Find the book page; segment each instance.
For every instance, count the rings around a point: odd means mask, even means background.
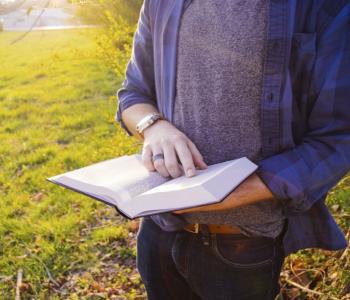
[[[98,187],[102,187],[106,190],[111,191],[107,194],[120,201],[128,201],[139,194],[155,187],[169,180],[171,178],[164,178],[157,172],[151,172],[147,170],[142,161],[140,154],[128,156],[124,156],[102,162],[56,176],[51,178],[59,182],[64,176],[66,186],[70,177],[72,184],[76,185],[76,183],[81,182],[80,186],[84,186],[85,188],[89,185],[95,189]],[[80,187],[71,186],[73,187],[78,188]]]
[[[143,193],[135,197],[131,202],[125,203],[123,210],[130,216],[137,216],[153,214],[157,212],[171,211],[176,210],[219,202],[235,189],[240,183],[256,170],[258,166],[243,156],[242,158],[224,162],[213,165],[209,165],[207,169],[197,171],[197,175],[193,177],[178,177]]]
[[[146,174],[146,172],[140,176],[142,174],[132,174],[130,171],[127,176],[134,179],[137,178],[137,181],[133,180],[121,180],[121,182],[114,182],[107,187],[112,190],[118,192],[120,191],[120,187],[122,186],[124,191],[126,191],[128,195],[123,197],[121,200],[123,201],[130,201],[136,196],[151,189],[160,185],[170,180],[172,178],[166,178],[162,176],[157,172],[149,172],[148,169]]]
[[[187,177],[183,175],[183,176],[173,179],[161,185],[155,187],[151,190],[145,192],[144,194],[156,193],[163,192],[170,192],[179,190],[188,189],[194,187],[203,185],[203,184],[224,171],[226,167],[227,168],[235,164],[236,160],[230,161],[220,163],[213,165],[208,166],[208,168],[203,170],[196,170],[196,175],[192,177]]]

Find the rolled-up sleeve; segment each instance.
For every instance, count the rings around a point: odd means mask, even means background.
[[[133,44],[131,53],[131,57],[126,67],[125,78],[121,86],[117,91],[118,107],[115,120],[121,124],[121,126],[130,137],[132,134],[124,123],[121,117],[122,112],[129,107],[135,104],[142,103],[150,104],[157,107],[155,94],[154,73],[153,51],[151,27],[149,17],[148,5],[149,0],[145,0],[142,5],[140,12],[136,30],[133,39]]]
[[[309,107],[308,124],[308,129],[303,139],[302,143],[291,149],[260,161],[258,173],[260,177],[270,189],[275,196],[282,201],[286,214],[294,214],[306,211],[316,202],[325,198],[328,192],[350,169],[350,4],[347,4],[339,13],[319,39],[316,60],[313,70],[311,83],[312,91],[315,95]]]

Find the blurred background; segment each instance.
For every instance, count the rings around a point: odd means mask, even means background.
[[[36,0],[0,0],[0,244],[0,299],[146,299],[145,292],[135,265],[136,250],[135,246],[138,221],[128,221],[117,215],[116,211],[91,199],[48,183],[45,178],[113,157],[137,152],[141,147],[134,138],[128,138],[114,118],[117,107],[116,92],[124,78],[125,67],[130,55],[133,36],[142,0]],[[285,299],[350,299],[350,254],[347,250],[336,252],[307,250],[291,255],[287,260],[281,278]],[[350,176],[346,176],[330,193],[327,202],[331,211],[349,240],[350,214]]]

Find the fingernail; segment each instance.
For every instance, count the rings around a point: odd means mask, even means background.
[[[195,175],[195,171],[192,169],[188,169],[186,173],[187,176],[190,177],[194,176]]]

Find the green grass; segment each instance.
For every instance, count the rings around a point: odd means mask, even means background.
[[[23,268],[24,278],[21,295],[25,298],[32,296],[36,298],[54,297],[80,297],[95,290],[90,287],[91,281],[84,281],[79,277],[98,276],[90,269],[103,271],[100,259],[107,253],[113,253],[108,261],[113,262],[108,268],[114,268],[113,274],[129,277],[130,271],[115,266],[117,261],[122,265],[124,259],[117,259],[119,254],[125,259],[126,249],[135,247],[129,243],[126,222],[117,217],[115,211],[90,199],[65,190],[46,181],[47,177],[96,162],[136,151],[133,139],[128,139],[114,121],[116,102],[114,95],[120,82],[111,71],[96,58],[96,47],[87,30],[83,31],[60,31],[33,32],[19,43],[9,45],[19,33],[0,33],[0,55],[3,59],[0,75],[0,197],[0,299],[14,299],[17,271]],[[124,288],[130,294],[135,293],[132,280],[127,283],[113,279],[110,286],[116,289]],[[48,273],[61,287],[67,279],[75,284],[60,289],[51,282]]]
[[[0,33],[0,54],[1,60],[0,83],[0,293],[0,299],[14,299],[17,273],[23,269],[23,281],[20,287],[22,299],[145,299],[145,293],[135,266],[135,232],[138,226],[119,217],[114,210],[98,202],[56,186],[46,181],[47,177],[106,159],[137,151],[136,140],[129,138],[114,121],[116,102],[114,95],[121,81],[96,56],[96,47],[89,30],[79,31],[61,31],[32,32],[23,40],[13,45],[10,44],[20,33]],[[350,255],[342,252],[329,252],[317,250],[307,250],[291,256],[287,261],[282,277],[283,291],[291,299],[345,299],[350,290]],[[345,233],[349,232],[350,220],[350,180],[348,176],[328,196],[329,206]],[[323,295],[306,294],[305,290],[294,287],[295,283],[306,286]]]

